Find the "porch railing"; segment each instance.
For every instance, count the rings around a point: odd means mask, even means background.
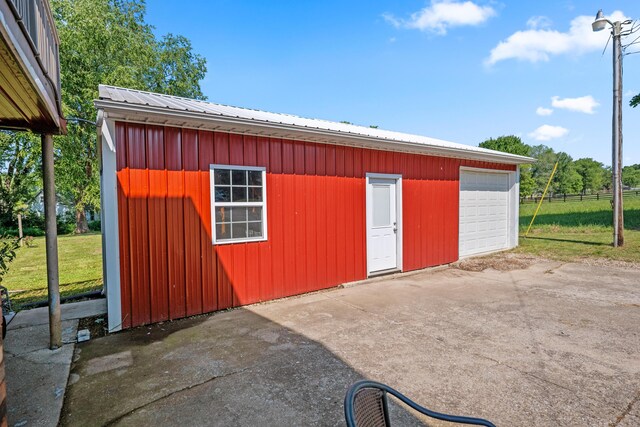
[[[59,101],[60,92],[59,40],[55,29],[55,25],[48,0],[9,0],[8,2],[18,23],[29,43],[39,65],[45,75],[50,81],[55,91],[55,96]]]

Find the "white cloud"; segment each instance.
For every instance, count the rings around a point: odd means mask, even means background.
[[[530,137],[538,141],[548,141],[552,139],[560,138],[568,134],[569,130],[560,126],[542,125],[536,129],[532,132],[528,134]]]
[[[548,61],[552,55],[573,54],[582,54],[586,52],[603,49],[609,36],[609,31],[605,30],[593,33],[591,24],[594,20],[593,16],[582,16],[572,19],[568,32],[562,32],[541,27],[539,17],[535,17],[529,20],[530,29],[516,32],[501,42],[491,50],[490,55],[485,61],[485,65],[492,65],[502,60],[513,59],[532,62]],[[606,18],[615,21],[623,21],[627,19],[621,11],[616,11]]]
[[[541,29],[550,27],[552,23],[550,19],[544,16],[535,16],[530,18],[527,22],[527,27],[531,29]]]
[[[600,105],[591,95],[581,97],[573,98],[560,98],[557,96],[552,96],[552,106],[556,108],[585,113],[588,114],[594,114],[594,108]]]
[[[495,10],[489,6],[480,6],[471,1],[466,1],[462,2],[449,0],[432,0],[430,5],[412,14],[409,19],[396,18],[393,14],[384,14],[383,17],[386,21],[398,28],[417,29],[421,31],[429,31],[441,35],[446,34],[448,28],[460,26],[473,26],[481,24],[496,14]]]
[[[553,113],[553,109],[551,109],[543,107],[538,107],[536,110],[536,114],[542,116],[548,116],[552,114]]]

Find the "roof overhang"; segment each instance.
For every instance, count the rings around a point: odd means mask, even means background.
[[[372,149],[404,152],[444,157],[449,157],[506,164],[518,164],[533,163],[535,159],[528,157],[488,150],[482,151],[472,151],[458,148],[434,146],[419,143],[341,132],[333,130],[304,127],[283,123],[277,123],[191,111],[175,110],[166,108],[101,99],[95,101],[95,107],[102,111],[103,118],[148,124],[182,127],[295,140],[360,147]]]
[[[56,86],[59,82],[56,77],[51,75],[44,69],[41,56],[34,53],[37,48],[25,34],[25,30],[17,19],[10,1],[0,3],[0,49],[2,59],[0,61],[0,73],[5,83],[0,91],[0,128],[21,130],[28,129],[35,132],[52,133],[66,133],[66,123],[61,116],[60,107],[59,91]],[[43,1],[44,11],[52,22],[48,1]],[[58,43],[55,27],[51,28],[53,40]],[[57,57],[49,60],[55,60],[55,65],[59,64]]]

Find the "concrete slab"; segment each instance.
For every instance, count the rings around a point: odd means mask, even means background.
[[[9,425],[18,426],[56,426],[59,420],[75,345],[75,339],[80,318],[106,313],[106,301],[102,299],[61,305],[63,347],[53,351],[48,349],[49,341],[48,311],[47,307],[19,312],[9,326],[4,344],[5,368],[7,392],[8,417]]]
[[[62,304],[61,307],[61,316],[62,320],[80,319],[99,315],[107,313],[106,298],[98,299]],[[7,329],[10,330],[39,325],[48,325],[48,307],[35,308],[37,309],[26,310],[18,312],[12,321],[8,325]]]
[[[582,426],[587,425],[637,425],[640,395],[640,337],[636,327],[640,322],[640,292],[637,287],[638,270],[541,261],[524,270],[469,272],[452,268],[403,276],[221,313],[132,330],[78,345],[62,416],[61,425],[113,424],[120,425],[192,424],[197,425],[344,425],[342,402],[347,387],[357,379],[367,378],[387,383],[425,405],[439,411],[484,417],[500,425]],[[415,415],[396,408],[395,413],[405,426],[423,420]]]

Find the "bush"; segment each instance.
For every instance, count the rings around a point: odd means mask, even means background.
[[[45,233],[43,229],[35,227],[25,227],[27,228],[23,228],[23,236],[32,236],[36,237],[45,235]],[[17,229],[16,232],[17,234]]]
[[[101,222],[100,220],[97,220],[93,221],[89,221],[88,223],[88,227],[90,231],[101,231]]]
[[[29,227],[24,227],[23,230],[23,236],[27,236],[27,235],[39,237],[37,236],[44,236],[45,232],[39,228]],[[7,236],[15,237],[19,237],[19,230],[16,228],[0,228],[0,234],[3,234]]]
[[[4,235],[8,237],[16,237],[18,236],[18,232],[17,228],[16,230],[10,228],[6,228],[0,227],[0,235]]]
[[[71,234],[75,231],[76,227],[75,222],[64,222],[58,221],[57,226],[57,230],[59,235]]]
[[[37,228],[44,231],[45,225],[45,220],[44,215],[45,214],[31,211],[25,214],[22,220],[23,228]]]
[[[0,282],[2,282],[2,279],[8,270],[10,262],[15,258],[16,254],[16,250],[19,246],[19,240],[9,237],[10,236],[0,234]]]

